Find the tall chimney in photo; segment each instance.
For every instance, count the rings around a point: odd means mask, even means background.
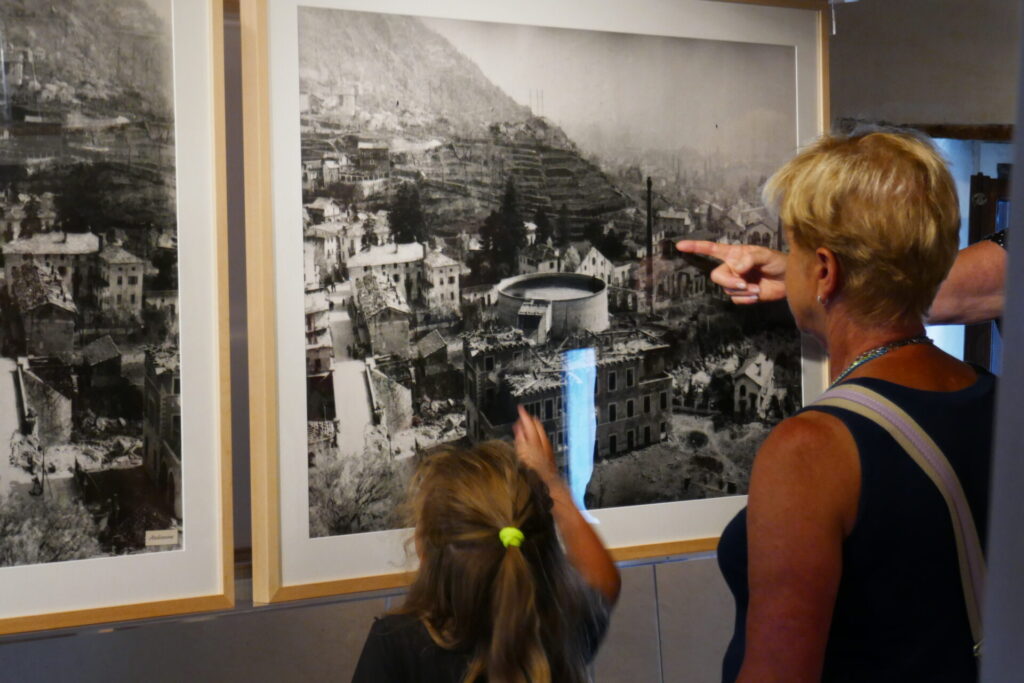
[[[653,223],[652,200],[652,180],[649,175],[646,180],[647,191],[646,202],[647,219],[646,224],[646,254],[647,258],[646,269],[646,280],[648,304],[649,311],[653,316],[654,310],[654,298],[653,265],[654,254],[653,247]]]

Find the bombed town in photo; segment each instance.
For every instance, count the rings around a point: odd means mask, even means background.
[[[302,239],[304,268],[310,535],[316,537],[401,527],[404,489],[419,456],[433,447],[509,437],[519,404],[543,421],[563,469],[569,469],[571,402],[582,400],[590,475],[577,499],[591,509],[745,494],[754,453],[771,426],[800,406],[799,336],[784,305],[734,307],[708,277],[715,263],[674,249],[681,238],[783,248],[781,230],[758,196],[765,179],[796,147],[792,48],[479,23],[322,9],[299,8],[302,207],[295,207],[294,240]],[[592,349],[588,372],[578,372],[570,351]],[[634,55],[627,65],[615,55]]]
[[[0,400],[0,567],[180,548],[182,532],[177,244],[169,0],[133,0],[87,7],[71,1],[4,0],[0,10]]]

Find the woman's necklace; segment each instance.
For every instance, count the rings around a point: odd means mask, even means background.
[[[869,350],[856,357],[836,378],[830,385],[829,389],[834,387],[860,366],[868,362],[899,348],[916,344],[932,343],[931,339],[922,333],[922,334],[909,338],[889,343]]]

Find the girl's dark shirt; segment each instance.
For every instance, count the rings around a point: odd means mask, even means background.
[[[842,409],[810,406],[804,410],[818,410],[840,418],[855,439],[861,464],[861,489],[855,526],[843,544],[843,567],[824,660],[823,682],[860,681],[875,683],[925,681],[932,683],[976,681],[977,667],[963,593],[953,529],[948,508],[937,487],[892,437],[871,420]],[[924,392],[874,378],[848,380],[878,392],[904,409],[928,433],[947,457],[961,482],[982,542],[986,538],[995,377],[977,367],[979,378],[972,386],[956,392]],[[723,681],[735,681],[744,657],[748,591],[747,521],[745,508],[725,528],[718,547],[718,563],[736,602],[736,621],[723,666]]]
[[[372,625],[352,679],[353,683],[461,683],[469,665],[471,652],[464,650],[451,650],[443,648],[435,643],[424,625],[416,615],[393,614],[376,619]],[[602,596],[594,591],[588,608],[589,616],[581,625],[582,653],[587,664],[592,660],[607,629],[610,610]]]

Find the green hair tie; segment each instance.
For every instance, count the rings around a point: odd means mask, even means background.
[[[498,534],[499,538],[506,549],[510,546],[520,547],[525,537],[521,530],[515,527],[508,526],[499,530]]]

